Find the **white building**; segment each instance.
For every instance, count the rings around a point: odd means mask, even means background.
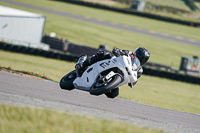
[[[41,44],[41,39],[42,39],[45,22],[45,16],[38,14],[33,13],[12,8],[3,6],[0,5],[0,39],[16,42],[39,45]]]

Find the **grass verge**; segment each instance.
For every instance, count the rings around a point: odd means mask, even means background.
[[[23,74],[32,76],[32,75],[36,77],[40,77],[40,78],[44,79],[53,80],[44,75],[42,75],[32,72],[21,70],[15,70],[10,67],[1,67],[0,65],[0,70],[9,72],[17,74]]]
[[[162,32],[168,34],[185,37],[200,40],[199,36],[200,34],[200,30],[197,28],[176,24],[165,22],[147,18],[131,15],[113,12],[100,9],[91,8],[89,7],[72,4],[51,0],[34,0],[36,1],[28,0],[12,0],[19,2],[46,8],[58,11],[66,12],[78,15],[87,16],[85,17],[95,18],[99,20],[109,21],[110,22],[123,24],[128,26],[132,26],[144,29],[158,31],[158,32]],[[37,13],[42,13],[39,11],[37,11]],[[56,19],[53,20],[56,21]],[[13,6],[16,7],[18,6]],[[48,15],[47,18],[48,20]]]
[[[125,123],[112,121],[108,120],[99,119],[92,117],[88,117],[75,114],[52,110],[32,107],[20,107],[1,104],[0,105],[0,114],[1,118],[0,125],[0,132],[3,133],[13,133],[15,132],[26,133],[78,133],[82,132],[86,133],[112,133],[110,132],[120,133],[124,132],[125,133],[131,133],[135,132],[140,133],[160,133],[164,131],[146,128],[130,125]]]
[[[197,85],[176,81],[160,78],[149,76],[142,75],[138,82],[133,89],[130,88],[126,85],[120,87],[120,93],[119,97],[135,101],[149,105],[168,109],[187,112],[200,114],[200,96],[199,98],[200,89],[199,85]],[[75,63],[57,60],[34,56],[26,55],[15,53],[7,52],[0,50],[0,61],[1,59],[0,66],[3,67],[9,67],[15,70],[33,72],[40,75],[45,75],[51,79],[59,82],[62,77],[67,73],[74,70]]]
[[[192,55],[200,56],[200,47],[197,47],[183,44],[152,37],[139,34],[127,31],[117,29],[99,25],[91,23],[81,21],[69,18],[59,16],[46,13],[42,13],[47,17],[45,31],[48,35],[52,31],[57,33],[57,35],[68,39],[73,42],[83,43],[85,45],[97,48],[99,47],[99,44],[107,44],[111,51],[113,47],[117,47],[123,49],[127,49],[133,51],[136,47],[140,46],[145,47],[150,51],[151,55],[150,61],[153,62],[162,64],[170,66],[175,69],[178,69],[181,61],[181,56],[194,56]],[[25,9],[29,11],[35,11],[24,8],[20,9]],[[36,12],[40,13],[37,10]]]

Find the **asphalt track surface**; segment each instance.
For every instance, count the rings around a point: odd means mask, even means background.
[[[162,129],[171,132],[200,132],[200,115],[190,113],[182,112],[149,106],[132,101],[120,98],[110,99],[103,95],[99,96],[95,96],[91,95],[87,92],[79,90],[75,90],[69,91],[60,89],[59,83],[47,80],[41,79],[36,79],[25,75],[15,74],[4,71],[0,71],[0,102],[3,103],[19,104],[26,105],[31,105],[62,110],[73,112],[81,114],[93,116],[101,118],[108,119],[116,120],[130,123],[136,125],[153,128]]]
[[[39,7],[33,5],[23,4],[25,3],[20,3],[15,1],[5,0],[0,0],[1,1],[7,3],[24,7],[32,9],[49,13],[62,16],[65,17],[67,17],[79,20],[84,21],[101,25],[115,28],[123,30],[127,30],[128,31],[137,33],[150,36],[167,40],[172,41],[173,41],[185,44],[196,46],[200,47],[200,42],[199,40],[189,39],[191,38],[186,38],[178,36],[171,35],[154,31],[142,29],[136,27],[128,26],[122,24],[109,22],[107,21],[99,20],[97,19],[84,16],[76,15],[65,12],[57,11],[50,9]]]

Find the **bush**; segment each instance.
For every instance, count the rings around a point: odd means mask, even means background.
[[[125,4],[130,5],[131,5],[133,0],[112,0],[114,1]]]
[[[184,0],[185,4],[188,6],[189,6],[190,9],[194,11],[199,9],[198,8],[195,4],[194,1],[195,0]],[[198,0],[198,1],[199,1],[200,0]]]

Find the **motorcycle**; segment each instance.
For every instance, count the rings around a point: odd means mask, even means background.
[[[95,63],[90,66],[84,71],[82,75],[78,76],[77,75],[79,74],[76,74],[76,70],[74,70],[62,77],[60,81],[60,85],[61,89],[70,90],[76,89],[80,90],[87,91],[92,95],[100,95],[104,94],[109,98],[114,98],[119,95],[119,87],[128,83],[129,83],[129,85],[133,86],[133,83],[137,82],[137,71],[140,67],[140,63],[139,59],[135,56],[134,55],[128,56],[123,55],[125,56],[118,56],[120,57],[113,56],[112,58],[99,61]]]

